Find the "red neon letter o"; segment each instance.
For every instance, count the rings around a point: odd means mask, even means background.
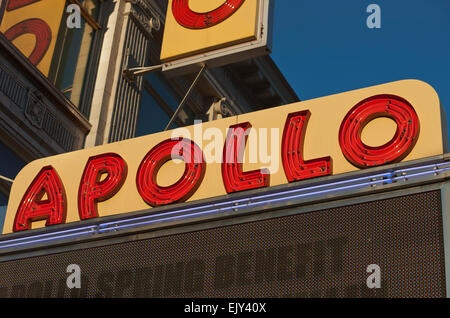
[[[205,13],[200,13],[192,11],[189,6],[189,0],[173,0],[172,7],[173,14],[177,22],[184,27],[192,29],[202,29],[210,27],[220,23],[230,17],[234,13],[238,10],[245,0],[226,0],[224,4],[213,10]]]
[[[165,205],[176,202],[183,202],[193,195],[200,185],[203,179],[206,168],[202,151],[193,141],[185,139],[178,138],[176,139],[169,139],[162,142],[149,151],[139,167],[136,178],[137,188],[139,193],[146,203],[152,206],[156,206]],[[157,174],[162,165],[172,159],[179,159],[185,161],[185,170],[182,177],[178,181],[172,185],[167,187],[158,186],[156,179]]]
[[[397,96],[389,95],[380,95],[371,97],[360,102],[348,112],[341,125],[339,133],[339,140],[342,151],[347,160],[354,165],[361,168],[371,167],[399,161],[406,157],[413,148],[419,136],[420,125],[418,117],[414,109],[410,103],[404,99]],[[369,146],[363,143],[361,139],[361,133],[365,126],[372,120],[381,117],[388,117],[395,121],[397,125],[397,129],[393,138],[388,142],[382,146],[374,147]]]

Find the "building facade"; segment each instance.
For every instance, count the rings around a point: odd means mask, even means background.
[[[0,242],[0,297],[259,297],[448,297],[450,285],[449,184],[450,172],[445,115],[435,89],[419,80],[403,80],[296,103],[299,99],[268,55],[205,70],[171,127],[166,127],[194,81],[195,74],[175,76],[155,71],[135,79],[129,76],[130,69],[161,64],[159,60],[168,1],[156,0],[10,0],[1,2],[0,47],[0,214],[7,210]],[[203,125],[222,136],[214,148],[219,160],[205,160],[212,146],[198,143],[194,135],[199,125],[187,127],[194,139],[175,139],[164,129],[192,125],[196,120],[209,121]],[[79,289],[66,282],[73,264],[81,269]],[[257,2],[235,0],[249,8],[258,8]],[[259,154],[254,162],[243,162],[245,155]],[[208,24],[213,17],[206,13],[202,24]],[[264,154],[270,148],[270,161]]]

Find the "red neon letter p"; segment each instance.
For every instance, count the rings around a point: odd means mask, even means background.
[[[119,155],[111,153],[91,157],[88,161],[82,177],[79,189],[78,204],[80,220],[98,217],[97,203],[108,199],[115,195],[121,188],[127,176],[127,166],[124,160]]]

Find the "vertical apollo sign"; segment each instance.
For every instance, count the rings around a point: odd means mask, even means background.
[[[164,71],[170,71],[177,74],[193,71],[199,63],[205,63],[209,67],[215,67],[240,61],[270,53],[270,18],[273,1],[267,0],[169,0],[161,54],[161,59],[164,63]]]
[[[9,40],[47,77],[49,71],[56,43],[56,39],[62,18],[66,1],[64,0],[5,0],[6,2],[1,5],[6,7],[1,21],[0,30],[5,36]]]

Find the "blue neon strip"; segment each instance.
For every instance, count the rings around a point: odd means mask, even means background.
[[[269,202],[283,201],[294,198],[306,197],[315,195],[343,190],[371,185],[380,182],[378,181],[374,181],[356,185],[342,187],[337,189],[317,191],[313,193],[309,193],[303,194],[271,200],[262,201],[238,206],[231,206],[226,209],[231,210],[241,207],[246,207],[259,205],[263,204],[267,204]],[[142,222],[119,226],[113,228],[103,229],[98,232],[111,232],[112,230],[121,229],[129,227],[141,226],[164,221],[168,221],[181,218],[187,218],[192,216],[196,216],[213,213],[214,212],[219,212],[216,208],[215,210],[211,210],[189,214],[185,214],[178,216],[170,217]]]
[[[406,180],[410,178],[421,176],[428,174],[434,174],[450,170],[450,168],[444,168],[440,169],[437,169],[433,171],[429,172],[416,173],[416,174],[409,175],[397,177],[394,178],[395,181],[404,180]]]
[[[81,231],[86,229],[90,229],[90,231],[91,231],[95,230],[97,226],[95,225],[91,226],[89,226],[76,228],[67,230],[53,232],[51,233],[40,234],[32,236],[23,237],[21,238],[13,239],[6,241],[7,242],[12,242],[26,240],[32,238],[37,238],[41,237],[54,236],[58,234],[71,233],[69,232]],[[5,242],[0,242],[0,248],[2,244],[5,243]]]
[[[186,212],[203,208],[213,207],[224,205],[237,204],[251,200],[263,199],[269,197],[280,196],[280,193],[273,193],[264,195],[256,196],[249,198],[223,202],[210,205],[206,205],[198,207],[184,209],[166,212],[161,213],[147,216],[143,216],[125,220],[122,220],[114,222],[104,223],[100,225],[102,227],[135,221],[143,220],[151,218],[155,218],[160,216],[164,216]],[[370,179],[388,176],[392,178],[392,174],[388,173],[389,174],[384,173],[368,177],[364,177],[336,182],[323,185],[314,186],[306,188],[299,189],[295,189],[282,192],[284,194],[303,192],[326,187],[330,187],[338,185],[357,181]],[[387,180],[388,179],[380,180],[378,182]],[[235,206],[230,208],[237,208]]]
[[[99,233],[105,232],[109,232],[129,227],[139,226],[166,221],[170,221],[182,218],[189,218],[189,217],[202,215],[209,214],[221,211],[216,209],[212,210],[210,210],[188,214],[184,214],[182,215],[169,217],[160,219],[147,221],[143,222],[130,224],[126,225],[116,226],[112,228],[102,229],[99,230]],[[241,207],[246,207],[249,205],[241,205],[239,206],[235,206],[226,208],[230,210]]]
[[[396,171],[392,173],[386,173],[352,179],[336,182],[331,183],[324,185],[313,186],[308,188],[296,189],[285,191],[281,194],[285,194],[309,191],[315,189],[334,186],[347,183],[376,178],[384,177],[388,177],[390,179],[384,179],[377,182],[378,183],[382,180],[382,183],[392,183],[393,175],[401,172],[410,171],[434,167],[437,167],[437,164],[430,165],[417,167],[408,169],[404,169]],[[152,219],[158,217],[163,216],[196,210],[200,208],[206,208],[212,206],[216,206],[234,204],[249,201],[249,198],[219,203],[211,205],[207,205],[199,207],[189,208],[170,212],[170,211],[159,214],[149,215],[151,216],[145,216],[124,220],[114,222],[104,223],[99,226],[103,227],[107,227],[111,225],[115,225],[135,221],[143,220],[151,218]],[[274,193],[252,197],[251,200],[261,199],[280,195],[280,193]],[[322,192],[318,192],[314,194],[318,194]],[[362,186],[361,184],[356,186]],[[329,191],[335,191],[335,189]],[[428,173],[433,173],[431,172],[425,172]],[[294,198],[297,196],[293,196]]]
[[[426,175],[449,171],[450,167],[446,168],[439,168],[443,166],[450,166],[449,162],[442,164],[436,164],[398,170],[392,172],[363,177],[300,189],[296,189],[285,191],[281,193],[274,193],[248,198],[211,204],[145,216],[130,219],[104,223],[97,225],[89,226],[26,237],[0,242],[0,249],[40,243],[65,238],[87,235],[91,235],[94,233],[104,233],[116,231],[122,229],[181,219],[210,214],[224,212],[245,207],[251,207],[270,203],[302,198],[351,189],[363,188],[371,185],[384,184]],[[298,193],[324,188],[365,180],[375,179],[381,177],[385,178],[368,182],[328,189],[305,193]],[[409,175],[401,176],[394,176],[407,171],[412,171],[421,170],[427,168],[437,168],[434,170],[421,172]],[[193,213],[171,216],[171,215],[200,209],[208,209],[206,210]],[[284,196],[280,198],[272,198],[275,196]],[[259,199],[264,199],[257,202],[251,202]],[[294,194],[286,197],[285,194]],[[132,224],[122,224],[132,222]],[[143,221],[137,223],[134,221]],[[244,204],[238,203],[248,202]],[[226,205],[226,207],[220,207]]]
[[[65,235],[61,235],[56,237],[52,237],[43,239],[36,240],[29,242],[25,242],[13,244],[5,245],[1,246],[0,249],[4,249],[5,248],[18,246],[30,244],[34,244],[52,240],[57,239],[72,237],[77,236],[81,236],[87,234],[88,234],[92,235],[92,231],[88,231],[90,232],[72,233],[74,234]],[[6,241],[9,242],[11,241]]]
[[[450,163],[442,163],[440,164],[434,164],[422,166],[415,167],[403,169],[398,170],[394,171],[396,172],[396,174],[404,172],[419,170],[430,168],[438,168],[441,166],[449,166],[450,164]]]

